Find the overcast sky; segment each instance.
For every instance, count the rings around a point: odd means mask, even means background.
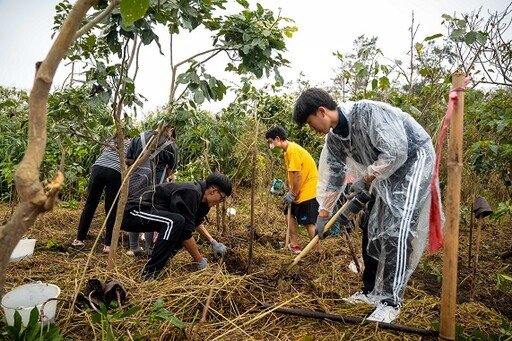
[[[325,0],[308,1],[286,0],[259,0],[263,7],[273,10],[276,15],[281,7],[281,15],[295,20],[295,25],[299,29],[292,38],[287,40],[287,52],[285,56],[291,63],[290,68],[283,69],[282,74],[287,82],[297,80],[301,71],[314,87],[328,84],[333,75],[332,70],[338,66],[337,59],[331,54],[336,51],[351,52],[353,40],[364,33],[367,37],[378,36],[378,45],[383,51],[385,56],[392,59],[405,59],[410,43],[411,14],[414,10],[415,23],[419,25],[417,40],[438,33],[445,33],[441,23],[443,14],[466,13],[483,6],[483,10],[493,12],[504,9],[511,1],[505,0],[491,0],[487,1],[475,0],[373,0],[359,1]],[[0,0],[0,12],[2,16],[0,23],[0,86],[10,86],[30,90],[33,80],[35,62],[44,59],[52,43],[51,37],[56,0]],[[144,107],[145,112],[167,102],[170,83],[170,72],[168,52],[168,36],[163,28],[159,33],[165,56],[159,54],[156,45],[144,48],[140,63],[140,69],[136,82],[138,91],[148,98],[149,102]],[[180,48],[175,60],[180,60],[210,47],[209,33],[199,33],[176,41],[175,46]],[[69,71],[61,64],[54,80],[54,86],[61,86]],[[209,64],[211,74],[224,78],[219,74],[225,65],[225,61],[219,60]],[[211,105],[211,110],[216,110],[222,105]]]

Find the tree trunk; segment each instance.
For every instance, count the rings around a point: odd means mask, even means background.
[[[5,275],[10,256],[18,241],[29,228],[33,225],[39,214],[51,210],[57,201],[58,194],[64,182],[64,175],[58,171],[48,187],[44,189],[39,179],[40,168],[45,152],[47,136],[46,130],[47,116],[47,105],[49,93],[57,67],[73,42],[82,20],[88,11],[96,1],[92,0],[78,0],[72,8],[46,58],[37,68],[33,86],[30,93],[29,102],[28,143],[26,152],[15,173],[15,185],[20,199],[20,203],[12,216],[5,225],[0,226],[0,243],[2,247],[0,251],[0,296],[2,295],[5,282]]]

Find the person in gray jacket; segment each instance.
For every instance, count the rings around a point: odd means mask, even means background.
[[[320,206],[316,226],[318,237],[323,238],[323,229],[331,214],[344,185],[348,163],[351,171],[355,171],[359,177],[350,188],[356,194],[366,189],[374,196],[366,227],[366,243],[363,247],[363,258],[365,262],[363,289],[347,299],[350,303],[363,302],[377,306],[368,320],[390,323],[399,316],[405,288],[408,280],[415,269],[425,248],[429,229],[429,214],[431,201],[430,186],[435,160],[435,153],[430,136],[410,115],[397,108],[384,103],[367,100],[337,104],[326,91],[316,88],[311,88],[304,91],[296,101],[293,119],[300,126],[307,124],[313,129],[327,135],[319,162],[317,197]]]
[[[76,237],[72,243],[72,247],[80,249],[84,247],[86,238],[93,218],[98,205],[99,205],[103,192],[105,192],[105,198],[104,207],[106,216],[111,209],[113,209],[107,220],[103,251],[105,253],[109,253],[116,212],[117,202],[116,197],[121,184],[121,175],[119,155],[117,149],[117,134],[115,134],[105,142],[109,145],[104,147],[101,154],[94,163],[92,167],[87,189],[87,195],[85,204],[81,214]],[[123,153],[127,150],[130,140],[126,137],[123,148]]]

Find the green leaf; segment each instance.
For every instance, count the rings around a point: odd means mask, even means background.
[[[480,45],[485,46],[487,42],[488,36],[488,34],[484,32],[477,32],[476,35],[476,39]]]
[[[388,77],[387,77],[384,76],[379,79],[379,88],[383,90],[391,88],[390,87],[390,82]]]
[[[378,85],[378,81],[377,79],[373,79],[372,82],[372,90],[375,90],[376,89]]]
[[[454,39],[460,38],[464,36],[465,30],[461,29],[456,29],[452,31],[450,35],[451,38]]]
[[[456,20],[457,25],[462,29],[464,29],[465,28],[467,23],[466,21],[462,19],[457,19],[459,20]]]
[[[424,41],[428,41],[433,40],[438,38],[443,37],[443,34],[439,33],[437,34],[436,34],[429,36],[424,39]]]
[[[126,26],[128,26],[145,15],[147,10],[149,6],[149,0],[122,0],[120,6],[120,10],[123,21]]]
[[[179,122],[183,122],[189,119],[192,115],[193,114],[189,111],[183,110],[177,110],[176,113],[176,120]]]
[[[202,91],[198,91],[194,93],[194,99],[196,103],[201,104],[204,102],[205,98],[205,97]]]
[[[473,31],[471,31],[467,33],[465,37],[465,42],[468,46],[469,45],[473,44],[476,40],[477,32]]]

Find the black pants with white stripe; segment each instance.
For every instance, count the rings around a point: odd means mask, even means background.
[[[128,232],[158,232],[159,234],[149,261],[147,262],[143,271],[143,276],[147,278],[158,275],[165,266],[168,260],[173,257],[182,246],[182,241],[191,238],[191,232],[185,229],[185,220],[183,216],[174,212],[151,210],[145,211],[137,209],[130,209],[125,212],[121,229]]]
[[[433,149],[427,147],[419,148],[415,156],[408,159],[404,167],[389,178],[389,192],[395,204],[394,211],[390,209],[390,205],[381,197],[376,197],[375,202],[371,208],[371,219],[363,225],[363,248],[369,247],[363,255],[365,270],[363,275],[364,291],[373,290],[373,293],[382,297],[382,301],[390,305],[397,305],[401,304],[407,282],[416,267],[424,246],[423,236],[428,233],[428,210],[430,203],[430,182],[434,158]],[[371,231],[372,227],[375,237],[371,238]]]

